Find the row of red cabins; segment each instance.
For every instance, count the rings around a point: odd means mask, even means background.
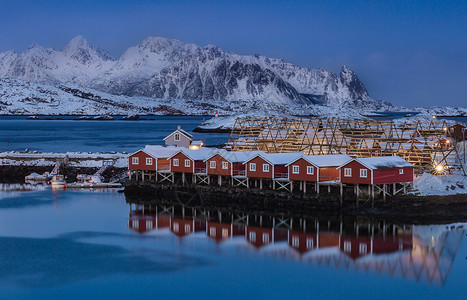
[[[139,178],[144,180],[144,176],[155,172],[162,173],[177,173],[205,175],[214,175],[239,178],[246,178],[309,182],[339,182],[345,184],[370,184],[374,185],[383,184],[412,182],[414,175],[414,166],[398,156],[381,157],[353,158],[343,154],[333,155],[319,155],[311,156],[300,153],[265,153],[261,151],[230,151],[215,149],[190,150],[185,148],[176,147],[146,146],[146,147],[130,155],[129,162],[130,177],[139,172]]]

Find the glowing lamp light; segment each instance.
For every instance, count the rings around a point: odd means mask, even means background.
[[[438,173],[440,173],[444,171],[444,166],[441,165],[437,165],[436,168],[435,168]]]
[[[435,119],[436,119],[436,115],[433,115],[432,118]]]

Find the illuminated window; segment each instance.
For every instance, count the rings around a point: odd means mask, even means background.
[[[222,163],[222,169],[228,169],[228,162],[224,161]]]
[[[360,177],[365,178],[367,177],[367,169],[360,169]]]
[[[351,168],[344,168],[344,177],[349,177],[353,176],[350,174],[352,173],[351,170],[352,172]]]
[[[211,169],[215,169],[216,167],[216,161],[210,161],[210,167]]]
[[[249,166],[249,170],[252,171],[256,171],[256,164],[254,163],[250,163]]]
[[[139,164],[139,158],[137,157],[133,157],[132,160],[132,164],[136,165]]]
[[[185,167],[190,167],[191,164],[189,159],[185,159]]]
[[[227,238],[229,235],[228,229],[223,228],[222,231],[222,236],[223,238]]]
[[[314,170],[313,166],[307,166],[307,174],[309,175],[313,175],[314,174]]]
[[[176,233],[180,232],[179,231],[179,223],[177,222],[178,223],[174,223],[173,226],[173,231]]]
[[[153,159],[151,158],[146,158],[146,165],[152,165],[153,163]]]
[[[299,166],[295,165],[293,165],[292,168],[292,173],[295,174],[299,174]]]
[[[269,164],[263,164],[263,172],[269,172]]]
[[[179,159],[173,159],[173,166],[179,166]]]

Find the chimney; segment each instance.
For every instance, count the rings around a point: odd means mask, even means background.
[[[180,130],[181,128],[181,126],[179,124],[177,127],[177,130]]]

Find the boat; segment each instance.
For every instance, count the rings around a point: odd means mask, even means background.
[[[67,185],[65,179],[64,180],[64,175],[56,174],[57,175],[53,175],[51,182],[52,189],[66,189]]]

